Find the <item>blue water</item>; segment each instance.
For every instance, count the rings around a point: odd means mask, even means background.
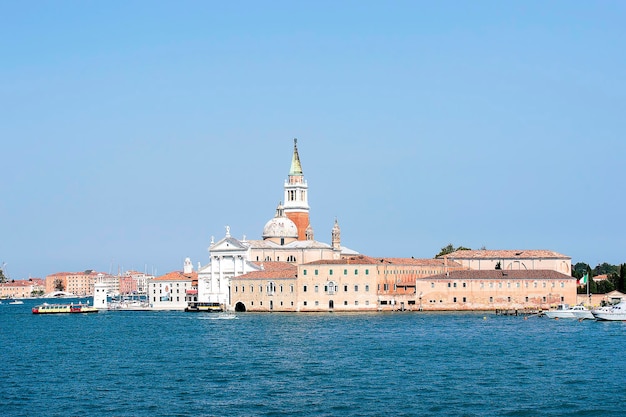
[[[268,314],[240,313],[233,319],[222,319],[219,315],[172,312],[102,312],[97,314],[37,316],[29,312],[35,301],[26,301],[24,305],[0,305],[1,354],[0,407],[1,416],[235,416],[416,416],[429,415],[484,416],[587,416],[626,415],[626,324],[619,322],[552,320],[545,318],[498,317],[490,313]]]

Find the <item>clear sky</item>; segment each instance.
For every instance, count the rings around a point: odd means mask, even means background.
[[[295,136],[308,185],[315,239],[329,243],[335,217],[341,226],[343,245],[370,256],[432,257],[447,243],[479,249],[550,249],[572,257],[572,263],[626,263],[624,173],[626,154],[626,2],[620,1],[266,1],[81,1],[0,2],[0,142],[1,146],[0,257],[10,278],[44,277],[55,272],[93,269],[104,272],[132,269],[160,274],[181,269],[185,256],[206,265],[211,236],[223,238],[226,224],[237,238],[260,239],[264,224],[273,217],[288,173]]]

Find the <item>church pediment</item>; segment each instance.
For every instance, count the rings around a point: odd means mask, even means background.
[[[248,249],[248,246],[244,244],[240,241],[232,237],[228,237],[221,240],[216,243],[209,248],[211,253],[216,252],[241,251],[244,251]]]

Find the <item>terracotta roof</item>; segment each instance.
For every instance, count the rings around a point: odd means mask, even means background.
[[[557,280],[569,279],[574,280],[577,278],[551,270],[455,270],[445,274],[439,274],[426,277],[420,279],[428,280],[431,279],[553,279]]]
[[[310,262],[303,265],[321,265],[328,264],[337,265],[356,264],[354,265],[363,264],[377,264],[381,261],[378,259],[363,255],[359,255],[355,256],[352,256],[337,260],[319,260]]]
[[[193,272],[189,274],[185,274],[181,271],[173,271],[166,274],[153,279],[157,281],[174,281],[181,280],[179,281],[192,280],[197,280],[197,272]]]
[[[263,265],[264,270],[258,271],[254,271],[238,276],[231,278],[235,281],[241,279],[262,279],[297,278],[297,266],[291,264],[286,262],[259,262],[256,264]]]
[[[447,255],[443,255],[437,258],[442,258],[446,256],[450,259],[512,259],[516,258],[523,259],[537,258],[546,259],[560,258],[571,259],[571,257],[549,250],[458,250]]]
[[[435,258],[437,259],[429,258],[379,258],[381,264],[404,265],[429,266],[444,266],[446,265],[450,267],[462,267],[461,264],[449,259],[446,264],[444,258]]]

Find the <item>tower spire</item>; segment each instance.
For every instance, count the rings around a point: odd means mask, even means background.
[[[299,157],[297,146],[297,138],[294,138],[294,148],[292,160],[289,175],[292,176],[302,176],[303,174],[301,163]]]

